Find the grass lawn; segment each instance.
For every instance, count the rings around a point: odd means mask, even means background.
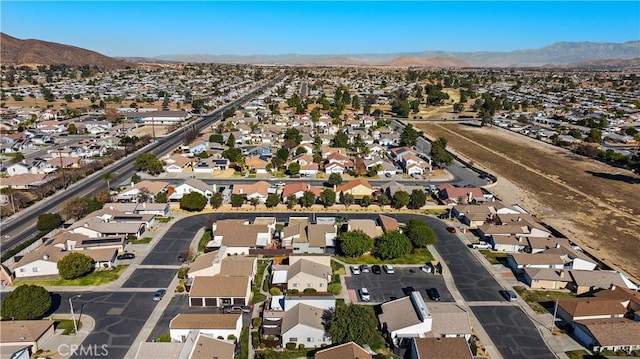
[[[211,231],[207,230],[206,230],[200,240],[198,246],[198,252],[200,253],[204,252],[204,250],[209,241],[211,241],[212,237],[212,235]]]
[[[157,217],[156,220],[161,223],[166,223],[170,222],[173,218],[174,217]]]
[[[370,255],[366,255],[354,258],[341,256],[335,256],[339,259],[344,262],[352,264],[424,264],[433,260],[434,259],[432,255],[427,248],[422,248],[420,249],[415,249],[413,253],[407,255],[399,258],[394,259],[382,260]]]
[[[143,238],[136,240],[130,240],[129,239],[128,244],[147,244],[151,242],[152,238],[153,237],[143,237]]]
[[[522,286],[513,287],[519,295],[527,302],[532,309],[538,313],[548,313],[549,311],[553,311],[553,307],[556,299],[576,298],[574,294],[570,292],[551,291],[535,290],[528,290]]]
[[[508,254],[504,252],[493,252],[490,250],[484,250],[479,250],[479,252],[492,264],[504,264],[506,263]]]
[[[55,320],[54,325],[55,330],[59,329],[63,329],[64,330],[63,335],[70,335],[74,332],[75,328],[74,330],[73,320]],[[76,320],[76,324],[79,331],[82,327],[82,323],[80,321]]]
[[[238,359],[248,359],[249,357],[249,332],[248,328],[243,328],[240,335],[240,339],[241,349],[240,354],[236,355],[235,358]]]
[[[260,288],[266,267],[269,265],[270,261],[266,260],[258,260],[257,267],[256,275],[255,277],[254,284],[252,287],[252,293],[251,304],[255,304],[263,301],[267,298],[260,292]]]
[[[270,349],[264,350],[256,351],[256,358],[265,359],[291,359],[308,358],[313,356],[309,356],[311,351],[316,351],[315,347],[314,349],[294,350],[284,350],[278,351]]]
[[[29,284],[34,285],[45,286],[94,286],[107,284],[119,278],[119,277],[128,266],[124,265],[119,265],[113,270],[107,270],[95,271],[83,277],[75,279],[69,280],[64,279],[43,281],[33,280],[22,280],[15,283],[18,285]]]

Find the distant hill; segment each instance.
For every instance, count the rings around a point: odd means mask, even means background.
[[[573,63],[560,65],[548,64],[544,66],[545,68],[556,69],[573,69],[596,70],[619,70],[636,71],[640,70],[640,57],[632,59],[619,59],[597,60]]]
[[[158,59],[183,62],[222,63],[266,64],[301,65],[323,64],[328,65],[377,65],[400,66],[473,67],[538,67],[550,64],[559,65],[583,62],[615,59],[626,60],[640,57],[640,41],[630,41],[623,43],[567,42],[561,42],[537,49],[529,49],[506,52],[463,52],[429,51],[400,53],[378,54],[318,55],[301,55],[297,54],[241,56],[229,55],[167,55],[155,57]],[[445,60],[428,60],[436,58]]]
[[[96,52],[76,47],[57,43],[31,39],[24,40],[18,39],[0,32],[0,42],[1,46],[0,55],[3,65],[20,65],[24,64],[35,65],[44,65],[65,64],[75,66],[89,65],[104,69],[113,69],[124,68],[133,64],[103,55]]]

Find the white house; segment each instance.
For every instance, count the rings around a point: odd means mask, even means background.
[[[295,343],[296,347],[302,343],[306,348],[315,347],[319,347],[325,344],[332,344],[331,339],[326,335],[324,319],[325,310],[304,304],[299,304],[285,312],[282,322],[281,335],[283,344],[291,343]]]
[[[426,337],[426,333],[432,331],[432,316],[423,299],[419,292],[414,291],[409,294],[411,295],[381,304],[381,312],[378,316],[383,332],[387,333],[388,337],[396,346],[400,344],[404,338],[420,337],[421,338]]]
[[[206,183],[198,179],[193,178],[189,178],[179,185],[174,187],[174,191],[169,197],[169,201],[180,201],[184,195],[194,192],[202,195],[209,199],[213,196],[213,185],[206,184]]]
[[[242,314],[238,313],[232,314],[189,314],[181,313],[174,317],[170,322],[169,326],[170,330],[170,334],[172,341],[183,342],[191,330],[199,330],[200,333],[208,335],[214,338],[235,342],[235,339],[239,338],[242,327]]]

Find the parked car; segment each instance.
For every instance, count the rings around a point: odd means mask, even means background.
[[[425,272],[426,273],[432,273],[433,269],[431,265],[428,263],[421,267],[420,266],[421,271]]]
[[[129,259],[133,259],[135,258],[135,254],[127,252],[117,256],[117,259],[120,260]]]
[[[250,307],[239,305],[227,305],[223,306],[223,313],[240,313],[249,312],[251,311]]]
[[[388,264],[384,264],[386,265],[383,265],[383,270],[388,274],[393,274],[394,272],[394,267]]]
[[[372,273],[376,274],[380,274],[382,272],[381,267],[380,265],[373,265],[371,268]]]
[[[360,266],[360,269],[362,273],[368,273],[370,272],[369,267],[368,265],[364,264]]]
[[[251,313],[253,310],[253,308],[249,306],[243,305],[241,307],[242,312],[245,313]]]
[[[361,274],[361,272],[360,267],[356,265],[352,265],[350,268],[353,275],[357,275]]]
[[[159,289],[154,293],[153,300],[155,301],[159,301],[163,298],[166,293],[166,290],[164,289]]]
[[[428,296],[431,300],[438,301],[440,300],[440,296],[438,291],[437,288],[433,287],[426,290]]]
[[[491,247],[491,245],[483,241],[478,242],[480,243],[476,243],[472,245],[472,248],[475,249],[490,249]]]
[[[456,229],[453,227],[447,227],[446,230],[450,233],[454,234],[456,233]]]
[[[508,301],[513,302],[517,301],[518,298],[516,293],[512,290],[506,290],[502,291],[503,296],[508,300]]]
[[[370,294],[367,288],[364,287],[360,289],[360,296],[362,301],[370,301]]]

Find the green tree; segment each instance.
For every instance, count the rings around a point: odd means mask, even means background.
[[[44,232],[48,232],[59,227],[62,223],[62,217],[57,213],[45,213],[38,216],[37,227],[38,230]]]
[[[384,194],[382,194],[377,196],[377,201],[383,210],[384,208],[384,206],[389,205],[391,202],[388,196]]]
[[[370,196],[364,196],[361,201],[360,203],[361,207],[362,207],[366,208],[370,206],[372,202],[372,200]]]
[[[349,193],[347,193],[342,195],[342,202],[345,206],[345,208],[347,208],[354,203],[355,199],[353,195]]]
[[[378,258],[385,260],[399,258],[410,253],[412,249],[412,244],[411,240],[401,233],[397,231],[391,231],[384,234],[377,240],[375,253]]]
[[[228,139],[226,145],[229,147],[234,147],[235,145],[235,137],[232,132],[230,135],[229,133]]]
[[[270,193],[272,194],[269,194],[265,202],[265,206],[268,208],[272,208],[277,206],[280,202],[280,199],[278,195],[274,193]]]
[[[347,343],[352,341],[361,345],[367,344],[371,346],[379,345],[381,340],[380,335],[377,330],[378,324],[376,315],[373,306],[349,304],[340,306],[336,308],[329,322],[328,334],[331,338],[334,344],[340,344]]]
[[[78,133],[78,130],[75,124],[72,123],[67,126],[67,130],[69,134],[74,135]]]
[[[162,166],[162,162],[156,158],[155,154],[149,153],[144,153],[137,156],[133,164],[134,168],[138,171],[143,171],[147,172],[151,174],[155,174],[159,173],[163,171]]]
[[[597,128],[592,128],[589,134],[585,140],[585,142],[596,143],[601,143],[602,141],[602,130],[601,130]]]
[[[295,156],[296,156],[307,153],[307,151],[305,147],[300,146],[300,147],[297,148],[295,152]]]
[[[325,188],[320,194],[320,200],[322,204],[323,204],[325,208],[334,205],[336,201],[336,193],[333,189]]]
[[[411,219],[406,222],[404,227],[403,232],[410,240],[413,243],[414,247],[421,247],[423,248],[430,244],[435,244],[437,240],[437,237],[434,231],[429,225],[422,221],[418,219]]]
[[[400,145],[403,146],[414,146],[416,145],[419,134],[414,128],[412,124],[407,124],[404,128],[400,136]]]
[[[445,137],[440,137],[432,143],[430,154],[431,160],[441,166],[447,165],[451,165],[453,161],[453,156],[446,151],[447,141]]]
[[[116,179],[118,177],[112,172],[106,172],[108,173],[104,173],[101,177],[104,182],[106,182],[107,188],[107,190],[111,191],[110,183]]]
[[[301,167],[297,162],[291,162],[287,168],[287,173],[288,171],[289,175],[294,176],[299,174]]]
[[[335,186],[339,185],[344,181],[339,173],[332,173],[329,177],[327,181],[327,183],[333,186]]]
[[[404,207],[408,205],[410,199],[409,194],[405,191],[396,191],[398,192],[394,193],[392,203],[394,208],[399,209]]]
[[[352,257],[358,257],[369,251],[373,250],[373,240],[366,234],[360,230],[351,231],[342,233],[338,238],[339,247],[341,251],[345,256]]]
[[[419,209],[426,205],[426,195],[424,191],[415,189],[411,192],[407,207],[411,209]]]
[[[217,209],[221,207],[223,203],[223,198],[222,193],[218,192],[217,192],[213,194],[210,200],[211,205],[213,209]]]
[[[242,206],[245,200],[244,197],[238,194],[233,194],[232,196],[231,194],[230,200],[233,208],[238,208]]]
[[[342,131],[338,131],[332,140],[331,143],[333,147],[344,148],[348,147],[349,140],[349,136],[344,132]]]
[[[299,201],[300,205],[306,208],[310,208],[313,204],[315,204],[316,199],[316,195],[311,191],[304,191],[302,196]]]
[[[131,178],[131,182],[136,183],[140,182],[141,181],[141,177],[136,173],[134,173]]]
[[[287,207],[289,210],[293,209],[293,208],[297,203],[298,205],[298,198],[294,195],[296,194],[291,194],[286,197],[286,201]]]
[[[222,144],[224,143],[224,139],[222,134],[218,133],[216,133],[210,135],[209,140],[210,143],[217,143]]]
[[[158,203],[167,203],[168,201],[168,196],[167,192],[159,192],[155,197],[155,202]]]
[[[232,147],[222,152],[222,156],[232,162],[236,163],[241,161],[243,157],[242,152],[239,148]]]
[[[89,204],[83,199],[78,197],[67,201],[63,204],[61,210],[61,214],[67,219],[73,219],[78,220],[83,217],[88,213]]]
[[[0,314],[5,321],[9,319],[22,320],[30,320],[39,319],[51,308],[52,302],[51,294],[44,288],[40,286],[26,284],[19,286],[7,294],[2,301]]]
[[[66,255],[58,261],[57,268],[60,276],[65,279],[75,279],[86,275],[92,272],[94,268],[93,260],[90,256],[77,252],[73,252]]]
[[[208,200],[205,196],[197,192],[192,192],[182,196],[180,200],[180,208],[186,211],[193,212],[199,212],[203,210],[207,204]]]
[[[285,146],[288,148],[293,148],[299,145],[302,140],[302,134],[300,134],[299,130],[294,127],[290,127],[285,131],[284,138],[285,142]]]
[[[460,113],[464,111],[464,104],[460,102],[458,103],[453,104],[453,111],[456,113]]]

